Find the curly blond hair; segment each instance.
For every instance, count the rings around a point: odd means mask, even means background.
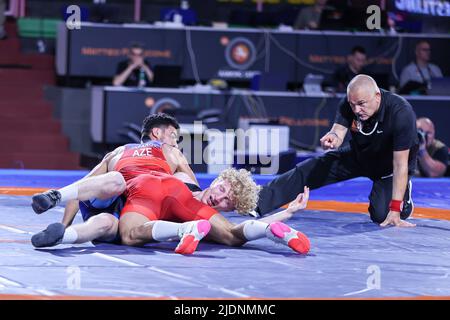
[[[244,169],[237,170],[233,168],[229,168],[222,171],[218,177],[213,181],[212,185],[221,180],[225,180],[229,182],[231,186],[231,196],[233,201],[235,205],[235,209],[240,215],[245,215],[256,208],[258,200],[261,187],[255,183],[252,177],[250,172]]]

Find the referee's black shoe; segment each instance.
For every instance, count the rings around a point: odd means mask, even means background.
[[[412,198],[412,182],[413,181],[409,180],[406,191],[405,192],[405,196],[403,202],[403,206],[402,210],[400,214],[401,219],[405,220],[406,219],[411,216],[414,210],[414,204]]]
[[[31,205],[34,211],[38,214],[40,214],[54,207],[58,204],[59,204],[61,199],[61,195],[59,191],[55,190],[49,190],[45,192],[33,195],[32,199],[32,203]]]

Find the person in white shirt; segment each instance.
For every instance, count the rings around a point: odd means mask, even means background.
[[[428,87],[432,78],[438,78],[443,77],[442,71],[437,65],[430,63],[431,52],[431,48],[429,43],[424,40],[420,40],[416,45],[415,51],[416,59],[405,67],[403,69],[401,73],[400,80],[400,88],[403,88],[408,82],[412,82],[423,83],[427,87]]]

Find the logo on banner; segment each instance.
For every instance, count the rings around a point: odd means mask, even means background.
[[[441,1],[433,0],[395,0],[395,6],[397,10],[399,10],[417,14],[429,15],[434,16],[450,16],[450,2],[442,0]]]
[[[165,112],[169,110],[179,109],[181,108],[181,104],[176,100],[172,98],[165,97],[155,101],[156,100],[152,97],[147,97],[145,101],[146,108],[147,107],[151,109],[150,114],[160,113],[161,112]]]
[[[240,70],[246,70],[255,62],[256,58],[256,51],[255,47],[251,41],[246,38],[242,37],[238,37],[231,40],[227,45],[225,51],[225,58],[228,64],[233,68]]]

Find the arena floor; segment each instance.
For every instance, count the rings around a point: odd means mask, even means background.
[[[311,241],[311,252],[305,256],[298,255],[289,249],[265,239],[252,242],[241,248],[234,248],[203,242],[192,256],[184,256],[173,253],[176,243],[157,243],[138,248],[107,244],[64,245],[49,249],[34,249],[30,242],[31,235],[45,228],[47,224],[61,220],[63,208],[59,207],[37,216],[30,207],[30,195],[43,189],[62,186],[81,178],[86,172],[76,171],[0,170],[0,299],[28,298],[35,299],[114,298],[374,298],[450,298],[450,179],[413,179],[413,197],[416,208],[412,221],[418,225],[414,229],[388,228],[384,229],[372,223],[367,214],[367,196],[370,190],[370,180],[360,178],[312,191],[308,210],[299,213],[287,223],[308,235]],[[215,177],[208,175],[198,175],[201,184],[204,188]],[[239,222],[244,218],[229,213],[230,221]],[[272,177],[256,177],[259,183],[265,184]],[[81,217],[77,216],[75,222],[81,222]]]

